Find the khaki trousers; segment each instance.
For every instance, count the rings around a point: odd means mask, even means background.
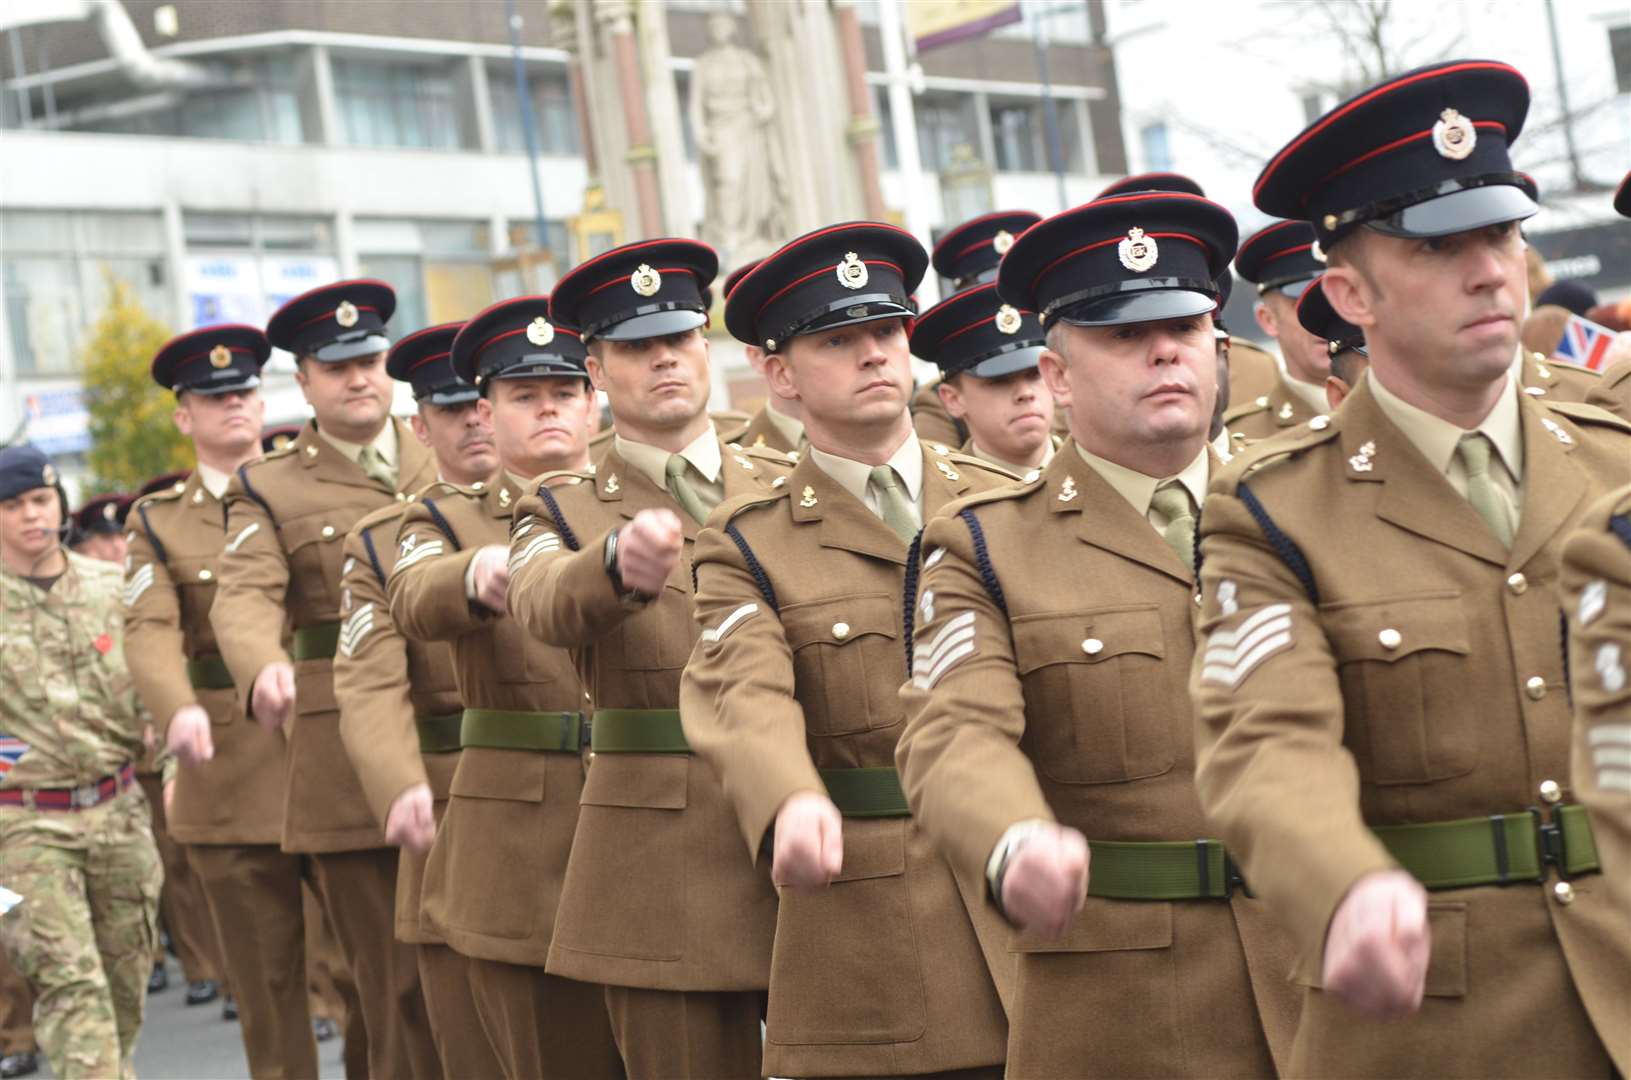
[[[481,1022],[509,1080],[540,1078],[619,1080],[625,1073],[610,1025],[605,994],[602,986],[549,975],[540,967],[471,958],[471,982]]]
[[[630,1080],[760,1080],[762,1057],[761,1025],[767,996],[761,991],[715,992],[683,992],[607,986],[604,991],[614,1036]]]

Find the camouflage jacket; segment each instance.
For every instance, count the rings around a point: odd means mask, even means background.
[[[113,773],[145,753],[133,686],[124,655],[123,585],[121,567],[67,553],[68,569],[48,592],[6,569],[0,569],[0,787],[65,787],[82,785]]]

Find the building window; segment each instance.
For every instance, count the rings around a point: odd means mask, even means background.
[[[881,169],[892,170],[900,168],[895,137],[894,119],[887,91],[881,87],[874,87],[873,92],[873,106],[879,127],[878,140]]]
[[[227,69],[230,88],[187,93],[177,101],[174,94],[161,94],[118,100],[79,100],[58,108],[63,130],[173,137],[192,137],[291,145],[302,142],[303,132],[292,58],[285,53],[210,61]]]
[[[226,321],[263,325],[272,312],[294,296],[335,280],[339,275],[334,249],[332,221],[318,217],[204,213],[186,213],[183,218],[186,249],[182,275],[187,306],[182,321],[188,329]]]
[[[332,63],[337,108],[344,141],[351,145],[389,147],[456,149],[461,145],[452,75],[446,65],[420,65],[336,57]]]
[[[162,323],[173,323],[161,218],[159,214],[0,210],[0,266],[11,346],[20,375],[65,375],[77,371],[85,333],[103,311],[110,277],[129,283],[142,306]]]
[[[1154,171],[1170,170],[1173,166],[1167,127],[1163,122],[1144,126],[1140,133],[1142,147],[1147,169]]]
[[[1610,48],[1616,78],[1617,92],[1622,94],[1631,93],[1631,25],[1623,25],[1610,28],[1608,32]]]
[[[543,154],[573,155],[578,152],[577,120],[568,77],[564,70],[548,68],[528,70],[527,79],[538,149]],[[487,76],[492,101],[493,121],[498,151],[510,153],[524,153],[527,149],[512,66],[489,66]]]
[[[371,219],[359,217],[354,226],[361,271],[365,276],[378,278],[391,284],[397,293],[397,308],[392,320],[398,335],[432,325],[465,320],[496,300],[490,253],[490,229],[487,221]]]
[[[979,156],[979,140],[975,120],[972,95],[923,95],[917,99],[915,108],[921,157],[924,167],[932,171],[940,171],[952,162],[957,146],[965,144],[974,149],[975,156]]]
[[[1053,170],[1049,155],[1045,103],[1034,99],[1020,101],[994,102],[989,110],[997,170],[1005,172],[1047,172]],[[1056,101],[1055,117],[1059,140],[1060,167],[1063,171],[1075,172],[1081,169],[1081,143],[1074,102]]]

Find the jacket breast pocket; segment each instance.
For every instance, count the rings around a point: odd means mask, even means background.
[[[1459,593],[1445,593],[1321,607],[1320,617],[1336,656],[1345,712],[1345,743],[1358,761],[1362,780],[1381,785],[1430,782],[1465,775],[1476,766],[1479,751],[1474,688],[1465,683],[1471,636]]]
[[[1134,780],[1163,774],[1175,767],[1179,737],[1188,738],[1190,711],[1186,695],[1177,692],[1167,667],[1165,638],[1159,608],[1152,605],[1016,617],[1012,624],[1015,653],[1029,711],[1040,718],[1028,726],[1022,744],[1040,772],[1053,781],[1064,783],[1107,783]]]
[[[340,577],[340,561],[347,528],[345,522],[325,518],[321,515],[308,515],[283,523],[281,527],[282,541],[287,554],[292,591],[302,599],[307,612],[336,612],[340,609],[339,598],[334,585]]]
[[[898,693],[905,661],[899,644],[900,600],[897,596],[875,593],[789,606],[781,611],[785,634],[793,656],[798,695],[804,710],[807,730],[814,735],[841,735],[888,727],[902,719]]]
[[[602,659],[615,669],[631,671],[675,671],[683,668],[688,659],[697,632],[692,619],[689,596],[672,585],[666,585],[662,595],[642,609],[626,617],[596,649],[603,652]]]

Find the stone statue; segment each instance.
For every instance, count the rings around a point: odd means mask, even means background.
[[[736,21],[728,13],[718,12],[709,17],[710,48],[698,58],[691,79],[689,113],[700,161],[706,197],[703,236],[720,250],[722,270],[768,254],[787,239],[785,225],[786,190],[772,93],[764,64],[756,54],[736,43]]]

